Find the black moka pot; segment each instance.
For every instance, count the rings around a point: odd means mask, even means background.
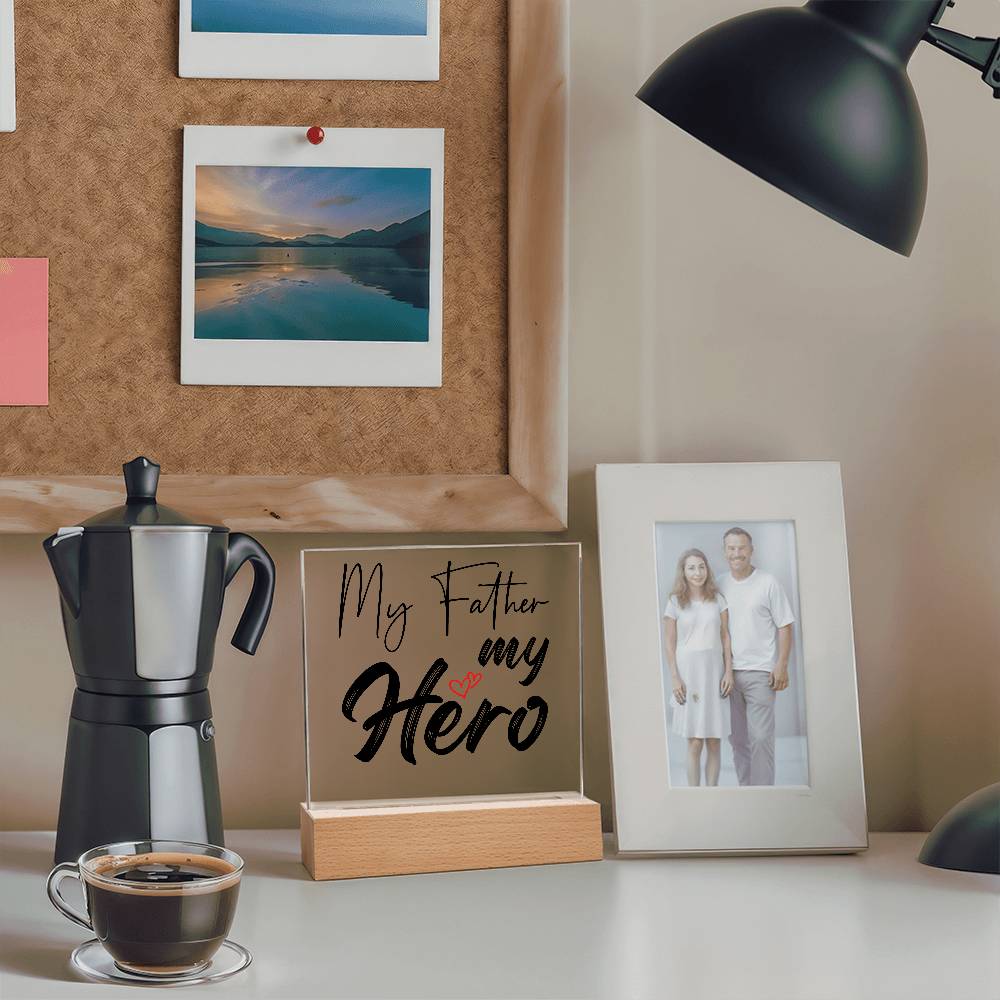
[[[266,628],[274,590],[274,564],[257,540],[221,526],[199,525],[155,501],[160,467],[142,456],[123,466],[127,503],[70,528],[63,528],[43,542],[59,586],[64,627],[77,685],[70,716],[55,856],[57,862],[72,860],[94,846],[127,840],[166,839],[223,845],[223,828],[208,685],[225,588],[248,559],[255,571],[251,594],[232,640],[234,647],[253,655]]]

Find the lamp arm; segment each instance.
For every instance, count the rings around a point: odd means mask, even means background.
[[[936,47],[982,72],[982,78],[993,90],[994,97],[1000,99],[1000,39],[980,37],[972,38],[939,26],[932,23],[928,28],[923,39]]]

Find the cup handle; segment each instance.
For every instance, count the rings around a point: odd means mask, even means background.
[[[93,927],[87,914],[79,911],[70,905],[60,894],[59,885],[67,877],[76,879],[82,883],[78,867],[75,863],[64,862],[56,866],[49,874],[46,883],[47,895],[53,906],[69,919],[80,926],[92,931]]]

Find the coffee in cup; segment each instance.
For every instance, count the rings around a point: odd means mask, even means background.
[[[112,844],[88,851],[73,864],[58,865],[49,876],[47,887],[51,902],[68,918],[93,931],[119,968],[136,976],[163,977],[192,975],[205,969],[230,930],[236,908],[243,863],[237,854],[220,847],[171,841],[148,841]],[[87,913],[79,913],[62,898],[57,887],[64,877],[74,877],[82,881]]]

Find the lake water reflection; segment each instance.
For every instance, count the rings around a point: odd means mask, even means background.
[[[195,339],[376,341],[423,342],[428,341],[429,263],[427,251],[342,247],[294,248],[220,247],[196,247],[195,284]]]

